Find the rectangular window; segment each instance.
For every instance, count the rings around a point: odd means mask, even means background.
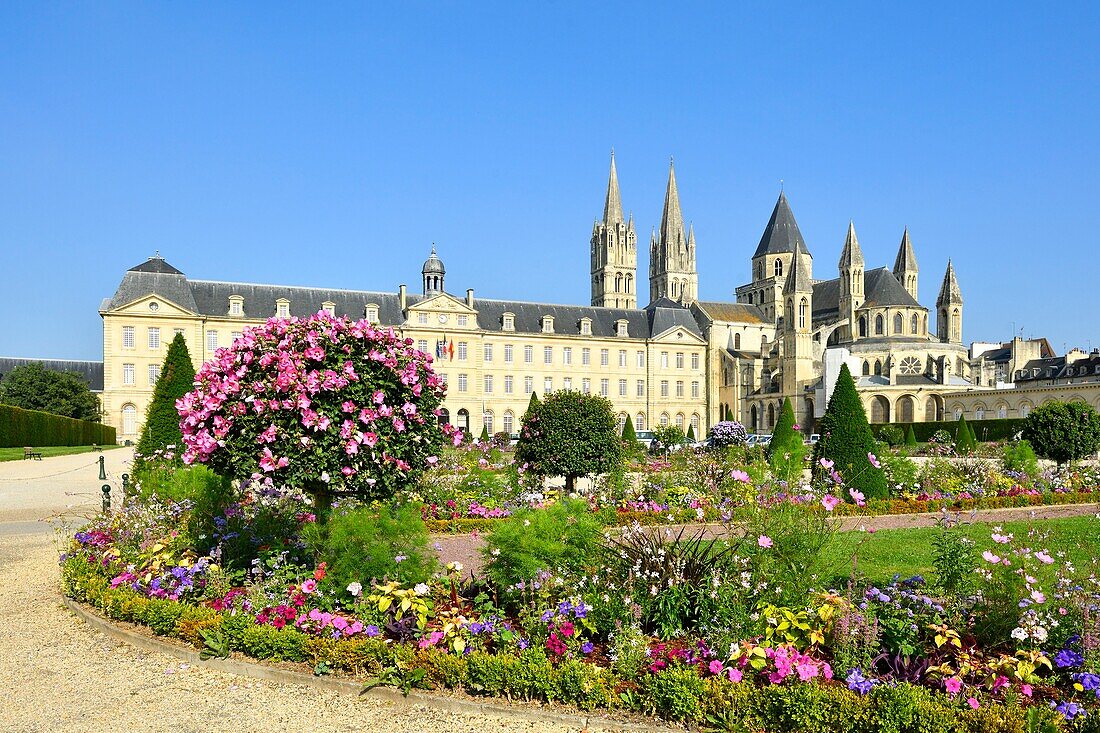
[[[591,390],[591,380],[585,377],[582,381],[582,393],[589,394]]]
[[[544,377],[544,394],[547,394],[553,391],[553,382],[552,377]]]
[[[422,352],[427,353],[428,347],[428,341],[425,339],[419,339],[417,342],[417,346],[418,350]]]
[[[591,348],[582,348],[582,365],[586,366],[590,365],[591,359]]]
[[[609,394],[609,380],[605,378],[606,379],[601,379],[600,392],[601,396],[607,397]]]
[[[377,323],[379,319],[378,316],[378,309],[375,307],[368,307],[366,310],[366,320],[371,323]]]
[[[691,353],[691,370],[698,370],[700,367],[700,355],[697,353]]]
[[[619,396],[625,397],[627,394],[627,379],[619,379]]]
[[[184,329],[180,328],[174,328],[173,331],[173,335],[180,335],[184,334]]]
[[[493,375],[484,375],[484,390],[485,394],[492,394],[493,390]]]
[[[675,356],[675,364],[677,369],[684,369],[684,352],[677,352]]]
[[[233,316],[242,316],[242,306],[241,301],[237,300],[231,301],[230,314]]]
[[[231,340],[234,342],[242,337],[242,332],[236,331],[235,331],[231,333]]]
[[[159,364],[150,364],[148,367],[148,382],[150,386],[154,386],[159,378],[161,367]]]
[[[457,325],[460,327],[466,327],[468,324],[468,315],[457,315]]]
[[[660,364],[661,368],[667,369],[669,366],[669,352],[663,350],[660,354]]]
[[[485,344],[483,349],[484,353],[484,361],[489,362],[493,361],[493,348],[492,344]]]
[[[418,324],[423,325],[428,325],[428,314],[425,312],[418,312]]]
[[[619,350],[619,368],[626,368],[627,364],[627,350]]]
[[[467,360],[467,350],[468,346],[467,342],[459,342],[457,346],[457,358],[461,361]]]
[[[530,395],[533,391],[533,377],[529,376],[524,376],[524,390],[525,394]]]
[[[458,392],[467,392],[468,380],[467,374],[463,373],[458,375]]]
[[[645,352],[640,350],[636,352],[637,362],[637,368],[645,368]]]
[[[644,397],[645,393],[645,384],[644,380],[637,380],[636,387],[636,397]]]
[[[572,379],[569,377],[565,377],[563,380],[563,389],[568,390],[572,390]]]
[[[684,382],[681,380],[677,380],[676,385],[676,396],[682,398],[684,395]]]
[[[218,332],[215,330],[207,330],[207,350],[213,352],[218,348]]]
[[[280,318],[289,318],[289,305],[284,303],[277,305],[277,316]]]
[[[448,385],[449,383],[448,375],[445,373],[440,373],[440,377],[444,385]]]
[[[525,363],[533,363],[533,346],[527,344],[524,348],[524,359]]]
[[[605,367],[609,365],[609,349],[601,349],[600,360],[600,364]]]
[[[505,394],[513,394],[513,376],[507,374],[504,378],[504,390]]]
[[[123,374],[122,376],[124,385],[134,385],[135,377],[135,368],[134,364],[125,363],[127,364],[123,364]]]
[[[135,347],[135,328],[132,326],[122,326],[122,344],[123,348],[132,349]]]
[[[666,380],[662,380],[660,383],[660,397],[669,397],[669,382]]]
[[[160,331],[159,327],[152,327],[148,329],[148,345],[150,350],[156,350],[160,348]]]
[[[514,330],[514,315],[505,315],[502,319],[502,329],[510,331]]]
[[[691,398],[698,398],[700,391],[700,383],[697,381],[692,381],[691,386]]]
[[[591,323],[589,320],[585,319],[581,321],[581,335],[591,335]]]
[[[554,350],[549,346],[544,347],[544,364],[552,364],[553,360],[552,355]]]
[[[514,354],[513,353],[513,344],[506,344],[504,347],[504,363],[512,363]]]
[[[563,351],[562,356],[563,360],[563,364],[568,365],[572,364],[572,347],[563,347]]]

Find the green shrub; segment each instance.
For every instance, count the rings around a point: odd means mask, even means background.
[[[278,661],[302,662],[307,659],[307,644],[309,637],[301,632],[288,628],[279,629],[266,625],[254,625],[245,629],[240,638],[240,649],[250,656],[260,659],[270,659]]]
[[[789,483],[797,482],[802,476],[804,459],[806,451],[802,434],[795,427],[794,411],[789,398],[785,398],[770,442],[767,449],[771,466],[776,477]]]
[[[604,397],[570,390],[565,390],[545,395],[541,402],[533,400],[523,417],[520,438],[515,451],[515,462],[528,465],[529,472],[537,476],[564,476],[566,493],[572,493],[577,478],[585,475],[608,473],[622,464],[622,441],[616,433],[616,420],[611,402]]]
[[[868,454],[874,451],[874,443],[864,410],[848,367],[844,363],[824,415],[819,422],[817,429],[821,436],[815,451],[815,458],[826,458],[834,462],[835,467],[850,488],[858,489],[869,499],[887,498],[888,494],[886,479],[882,471],[873,468],[869,463]]]
[[[1004,470],[1016,472],[1035,478],[1039,472],[1038,460],[1029,441],[1025,440],[1021,440],[1005,445],[1002,453]]]
[[[501,696],[511,691],[512,681],[522,678],[523,666],[518,658],[509,654],[491,654],[484,652],[476,651],[466,655],[467,677],[467,691],[477,693]]]
[[[115,428],[96,422],[78,420],[42,411],[24,409],[10,405],[0,404],[0,447],[22,447],[100,445],[114,445],[116,441]]]
[[[964,416],[961,416],[956,426],[954,445],[956,451],[960,454],[965,455],[973,452],[976,446],[968,424]]]
[[[410,503],[394,509],[361,507],[333,513],[325,527],[314,522],[303,529],[303,537],[317,559],[327,563],[326,584],[341,591],[354,581],[368,586],[371,580],[393,580],[408,584],[427,581],[439,563],[429,545],[429,535],[419,510]]]
[[[914,448],[918,446],[918,443],[912,423],[907,426],[905,437],[905,445],[910,448]]]
[[[174,633],[177,623],[187,606],[178,602],[162,599],[153,599],[148,602],[143,615],[142,622],[147,625],[158,635],[170,635]]]
[[[583,500],[565,500],[543,509],[524,509],[499,522],[488,537],[484,552],[487,560],[486,573],[498,589],[506,589],[521,581],[530,581],[541,570],[555,571],[559,569],[575,572],[585,566],[599,549],[603,524]]]
[[[703,712],[702,701],[704,690],[704,682],[694,667],[674,664],[660,673],[643,678],[643,693],[651,710],[669,719],[692,723],[701,719]]]
[[[1082,402],[1051,402],[1034,409],[1024,421],[1022,437],[1029,442],[1039,456],[1063,463],[1084,458],[1096,452],[1100,442],[1100,416],[1094,408]]]
[[[891,447],[898,447],[905,441],[905,431],[897,425],[893,424],[885,424],[878,432],[877,437]]]
[[[159,377],[155,384],[152,398],[146,413],[146,418],[135,453],[135,468],[144,460],[157,454],[179,456],[184,449],[180,424],[180,418],[175,406],[176,401],[192,390],[195,377],[195,370],[182,333],[177,333],[169,345]]]

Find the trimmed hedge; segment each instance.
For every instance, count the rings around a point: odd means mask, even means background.
[[[979,420],[968,422],[974,431],[979,442],[987,442],[1012,439],[1016,434],[1022,430],[1025,418],[996,418]],[[918,442],[926,443],[937,430],[945,430],[954,437],[959,425],[959,421],[946,421],[903,423],[877,423],[871,425],[871,429],[877,440],[881,431],[889,425],[895,425],[905,432],[911,427]]]
[[[116,443],[116,428],[99,423],[74,419],[40,411],[28,410],[8,405],[0,405],[0,447],[18,447],[112,445]]]
[[[690,723],[709,723],[711,728],[827,733],[844,730],[865,732],[975,733],[1028,730],[1027,712],[1022,706],[986,701],[975,711],[941,693],[904,683],[893,686],[877,686],[868,696],[855,695],[840,681],[758,686],[748,682],[733,683],[721,677],[701,677],[695,669],[675,664],[662,673],[644,675],[636,680],[623,680],[611,671],[576,659],[552,664],[540,648],[532,648],[518,654],[475,652],[459,657],[436,648],[420,649],[375,638],[330,639],[310,636],[293,629],[255,625],[252,615],[219,613],[205,607],[143,597],[126,587],[113,589],[98,567],[74,556],[62,565],[62,591],[72,599],[92,606],[109,619],[146,625],[155,633],[202,646],[200,630],[210,630],[224,639],[229,649],[262,660],[303,663],[313,669],[322,664],[340,673],[378,678],[396,670],[408,681],[413,670],[423,670],[422,680],[413,687],[462,690],[469,694],[563,703],[585,710],[623,709]],[[1032,715],[1050,731],[1065,730],[1062,718],[1045,706],[1035,705]]]

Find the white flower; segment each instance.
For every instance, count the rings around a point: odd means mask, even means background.
[[[1016,627],[1011,633],[1011,637],[1017,640],[1022,641],[1026,640],[1028,636],[1027,631],[1020,627]]]
[[[362,591],[362,585],[358,582],[351,582],[347,587],[348,592],[352,595],[358,597]]]
[[[416,595],[421,596],[427,594],[429,590],[427,584],[423,583],[419,583],[414,587],[414,591]]]
[[[1046,629],[1042,626],[1038,626],[1032,631],[1031,635],[1032,639],[1040,643],[1042,643],[1046,641],[1048,633]]]
[[[462,562],[454,561],[447,564],[446,568],[448,571],[457,573],[462,572],[463,568]]]

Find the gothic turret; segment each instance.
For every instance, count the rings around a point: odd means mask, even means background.
[[[813,296],[812,259],[808,253],[802,253],[797,247],[792,254],[790,270],[786,277],[782,293],[783,305],[782,344],[782,380],[783,394],[791,396],[797,419],[802,424],[810,424],[804,421],[804,400],[798,399],[804,387],[815,380],[813,348],[812,300]]]
[[[753,288],[756,292],[756,300],[768,318],[778,320],[782,314],[781,295],[786,275],[791,269],[793,256],[796,251],[809,256],[809,251],[801,234],[785,193],[781,192],[767,225],[752,258]]]
[[[695,241],[693,231],[686,234],[673,165],[671,161],[660,230],[651,237],[650,252],[650,301],[653,302],[662,297],[687,305],[698,299],[698,276],[696,265]]]
[[[433,243],[429,258],[424,263],[422,268],[423,284],[423,291],[424,295],[433,295],[444,292],[444,284],[445,268],[441,259],[437,256],[435,247]]]
[[[937,332],[940,342],[962,344],[962,319],[963,301],[960,288],[958,284],[952,262],[949,260],[939,294],[936,302],[937,310]]]
[[[614,157],[612,152],[609,178],[602,220],[595,221],[590,242],[591,247],[592,305],[601,307],[636,308],[636,278],[637,260],[636,235],[632,218],[624,220],[622,203]]]
[[[854,227],[854,223],[850,221],[844,245],[839,262],[839,283],[840,287],[839,306],[840,317],[847,320],[851,340],[855,340],[860,335],[856,326],[856,313],[863,304],[864,298],[865,263]]]
[[[894,275],[914,300],[918,300],[918,265],[908,232],[907,226],[904,231],[893,270]]]

